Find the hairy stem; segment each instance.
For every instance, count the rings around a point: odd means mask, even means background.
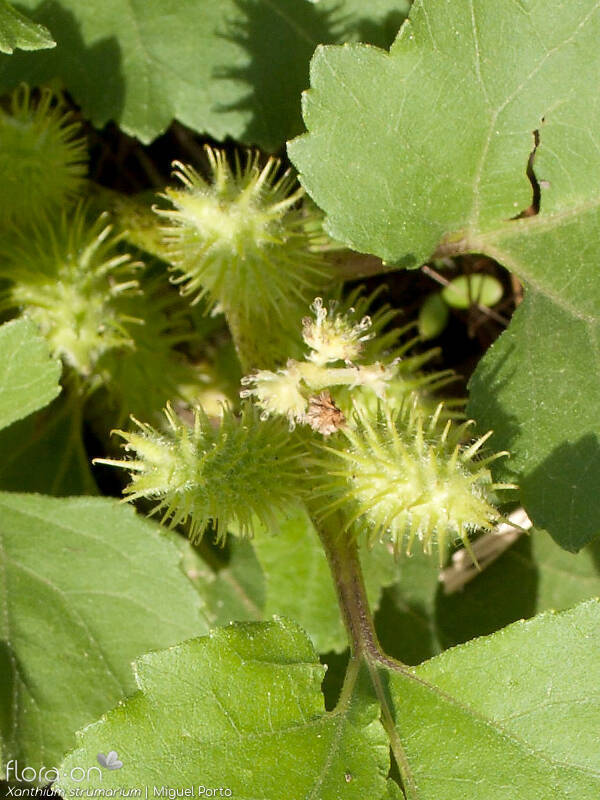
[[[366,593],[356,542],[352,537],[332,532],[330,527],[320,526],[319,531],[321,540],[325,549],[337,592],[341,612],[349,637],[352,653],[355,658],[365,656],[370,660],[377,661],[382,654],[376,635],[373,621]]]
[[[356,539],[333,530],[333,517],[329,524],[318,527],[320,537],[326,552],[337,593],[340,608],[348,634],[351,648],[350,670],[355,670],[362,659],[366,663],[373,686],[381,708],[383,726],[390,740],[391,749],[399,770],[407,800],[417,800],[418,794],[414,779],[396,727],[389,701],[382,679],[381,668],[405,671],[404,665],[385,654],[378,641],[366,592]]]

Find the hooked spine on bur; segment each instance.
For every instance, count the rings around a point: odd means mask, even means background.
[[[117,248],[123,234],[115,234],[106,213],[90,221],[86,205],[80,202],[74,211],[65,210],[55,219],[45,219],[33,225],[25,232],[16,232],[3,254],[0,276],[6,279],[7,285],[0,297],[0,310],[20,309],[35,322],[47,339],[53,353],[85,378],[91,376],[99,359],[108,349],[133,347],[130,325],[134,321],[119,308],[119,298],[138,291],[139,285],[135,275],[141,265]]]
[[[319,211],[303,204],[304,192],[290,168],[282,172],[279,159],[269,158],[262,167],[260,153],[248,151],[243,157],[236,151],[231,165],[225,152],[205,146],[211,176],[207,180],[192,166],[174,162],[174,176],[181,186],[166,188],[160,198],[168,204],[153,208],[161,219],[164,254],[170,263],[171,280],[193,304],[205,299],[209,307],[218,305],[224,312],[243,361],[251,367],[272,360],[288,350],[285,339],[296,335],[298,321],[310,297],[331,280],[331,270],[322,251],[325,236],[321,228]],[[282,333],[271,332],[279,350],[257,335],[256,327],[274,318]]]
[[[352,423],[343,428],[335,442],[320,445],[323,455],[323,465],[328,476],[318,491],[322,499],[319,513],[323,519],[341,507],[345,516],[344,530],[354,536],[366,530],[369,543],[388,538],[397,554],[404,549],[409,555],[416,540],[429,555],[437,545],[441,565],[449,542],[460,539],[468,550],[470,533],[492,529],[503,517],[495,506],[498,490],[517,488],[513,484],[494,483],[488,465],[508,453],[502,451],[483,458],[477,456],[491,435],[491,431],[470,443],[465,442],[465,433],[474,420],[468,420],[459,425],[448,419],[440,432],[438,424],[443,405],[439,404],[435,414],[427,418],[414,400],[395,411],[381,404],[374,420],[366,409],[357,407]]]
[[[187,311],[176,292],[156,280],[141,281],[145,266],[122,249],[125,232],[116,233],[107,213],[94,216],[87,203],[82,202],[49,218],[43,218],[21,231],[15,230],[0,247],[0,276],[5,282],[0,292],[0,311],[19,311],[34,321],[48,342],[53,355],[62,360],[70,375],[77,375],[76,385],[88,395],[102,388],[103,411],[117,412],[117,423],[133,411],[151,416],[161,412],[166,401],[189,396],[197,377],[197,369],[175,348],[193,336],[186,316]]]

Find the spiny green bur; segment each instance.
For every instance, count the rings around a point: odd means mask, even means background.
[[[110,348],[133,346],[127,325],[129,321],[118,307],[118,297],[136,290],[138,285],[134,275],[136,266],[128,255],[119,251],[117,247],[121,237],[114,234],[105,214],[90,222],[85,206],[80,203],[74,212],[64,211],[58,218],[37,223],[30,230],[16,234],[3,256],[0,274],[10,282],[0,298],[0,309],[21,309],[36,323],[49,342],[52,352],[82,376],[90,376],[100,356]]]
[[[286,355],[285,338],[295,334],[303,310],[314,293],[329,282],[330,272],[324,257],[317,249],[324,238],[316,211],[302,207],[303,190],[297,186],[295,175],[289,170],[282,173],[278,159],[271,158],[261,167],[259,153],[248,153],[244,159],[236,153],[233,168],[223,152],[206,147],[211,176],[206,180],[194,167],[174,162],[174,175],[183,186],[167,188],[161,197],[170,206],[154,208],[162,221],[163,249],[171,265],[172,281],[193,304],[205,297],[210,305],[218,304],[224,311],[243,362],[248,367]],[[271,337],[258,336],[258,327],[270,324]]]
[[[457,426],[449,419],[440,434],[437,420],[443,405],[438,406],[438,413],[427,419],[415,401],[394,412],[382,404],[375,419],[364,409],[357,409],[353,421],[341,431],[335,444],[323,448],[330,457],[327,470],[329,477],[321,491],[334,498],[323,506],[322,514],[326,516],[339,507],[346,511],[345,529],[361,532],[366,528],[369,541],[390,539],[396,553],[404,549],[409,555],[416,539],[428,554],[437,546],[441,563],[445,557],[447,542],[459,539],[469,548],[469,533],[490,529],[502,518],[493,504],[496,490],[514,487],[493,482],[487,464],[505,454],[501,453],[478,459],[477,454],[491,434],[487,434],[468,445],[464,444],[465,434],[472,420]]]
[[[38,101],[33,99],[29,87],[22,85],[13,92],[8,113],[0,109],[0,219],[0,225],[6,226],[10,223],[22,224],[42,217],[63,207],[75,198],[82,188],[87,168],[87,153],[85,139],[80,136],[80,125],[71,119],[71,113],[63,110],[57,97],[48,89],[42,89]]]
[[[223,540],[231,524],[235,524],[241,535],[251,534],[257,521],[269,527],[275,526],[278,512],[284,512],[297,501],[303,470],[298,446],[290,442],[287,427],[280,419],[261,422],[254,407],[245,405],[239,418],[229,409],[225,407],[221,420],[215,424],[200,407],[195,409],[193,426],[189,426],[178,417],[170,407],[165,410],[169,428],[163,434],[149,425],[135,421],[138,432],[118,432],[125,442],[125,450],[135,452],[135,458],[122,460],[100,459],[96,461],[130,470],[132,481],[124,492],[129,500],[145,497],[157,502],[154,511],[172,527],[188,521],[191,539],[198,540],[212,521],[218,539]]]

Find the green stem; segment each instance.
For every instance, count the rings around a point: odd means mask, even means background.
[[[358,658],[365,656],[376,661],[382,652],[378,642],[368,601],[355,539],[346,535],[341,536],[322,525],[319,529],[320,538],[325,549],[337,592],[339,605],[348,634],[353,657]]]
[[[418,800],[418,791],[395,722],[387,693],[382,681],[381,668],[405,672],[406,666],[389,657],[382,649],[378,641],[365,587],[356,539],[348,535],[341,535],[329,524],[318,526],[319,534],[326,553],[337,593],[340,608],[348,634],[351,648],[351,657],[349,669],[355,669],[362,659],[366,663],[372,683],[382,711],[382,723],[390,740],[391,749],[399,770],[407,800]]]
[[[259,368],[273,368],[275,364],[271,344],[269,344],[269,332],[265,330],[265,323],[259,319],[252,319],[239,310],[228,307],[224,307],[225,316],[236,350],[243,374],[248,375],[253,371]]]
[[[407,800],[418,800],[418,792],[414,777],[400,738],[386,692],[381,680],[381,674],[376,664],[367,661],[368,668],[373,685],[382,710],[382,724],[389,738],[392,752],[400,773],[404,790]]]
[[[242,374],[248,374],[257,367],[257,350],[256,343],[252,337],[253,326],[245,324],[238,313],[233,309],[225,308],[225,316],[230,333],[232,337],[242,370]]]

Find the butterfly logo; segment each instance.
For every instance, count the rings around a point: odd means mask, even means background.
[[[119,759],[116,751],[110,750],[106,756],[102,753],[97,753],[97,760],[102,767],[110,770],[114,770],[119,769],[123,766],[123,762]]]

